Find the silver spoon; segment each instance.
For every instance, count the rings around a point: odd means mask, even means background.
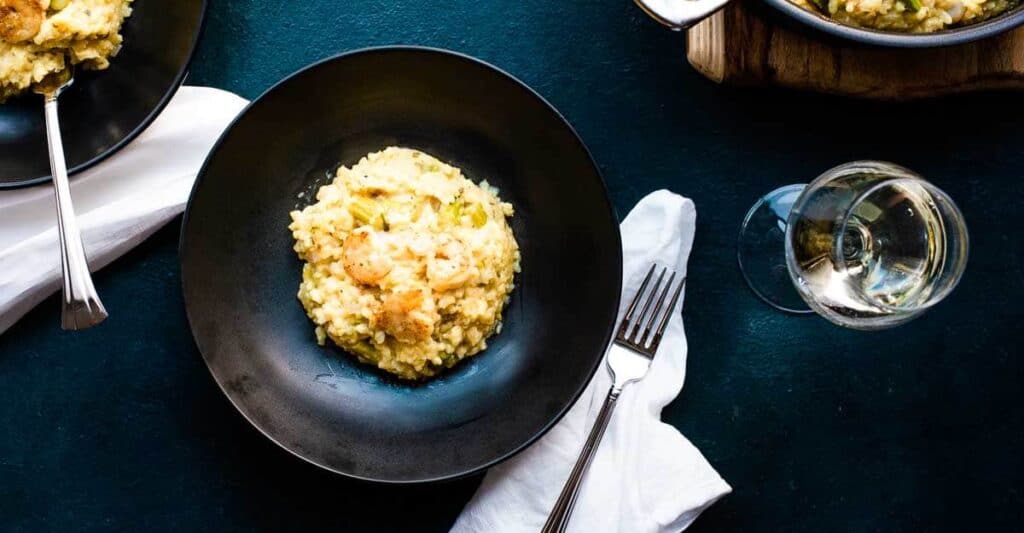
[[[35,86],[33,90],[44,97],[45,119],[51,170],[55,190],[63,282],[63,299],[61,325],[64,330],[79,330],[89,328],[102,322],[108,315],[96,292],[91,276],[72,202],[58,116],[58,96],[75,82],[73,68],[70,63],[66,70],[49,76]]]

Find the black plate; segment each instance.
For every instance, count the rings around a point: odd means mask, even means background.
[[[920,34],[876,30],[851,26],[839,23],[830,18],[803,8],[795,4],[790,0],[766,0],[766,2],[786,15],[826,35],[874,46],[900,48],[927,48],[949,46],[975,41],[1003,33],[1024,24],[1024,5],[1015,7],[985,22],[928,33]]]
[[[67,164],[72,174],[96,164],[131,141],[152,122],[168,102],[182,82],[201,29],[206,7],[206,0],[135,0],[133,15],[125,21],[122,31],[124,38],[123,49],[112,61],[109,69],[99,72],[77,71],[75,84],[60,98],[60,117]],[[0,189],[31,185],[50,180],[50,173],[41,97],[27,94],[0,106]]]
[[[618,305],[621,280],[621,245],[616,219],[599,172],[584,145],[564,119],[537,94],[499,69],[459,54],[433,49],[394,47],[352,52],[308,67],[275,86],[249,106],[217,143],[195,185],[182,229],[181,254],[184,298],[194,337],[216,381],[244,416],[277,444],[314,464],[355,478],[387,482],[422,482],[466,475],[495,464],[529,445],[560,419],[588,383],[610,338]],[[506,313],[504,329],[485,351],[426,384],[413,385],[393,379],[334,348],[316,346],[312,326],[296,297],[302,266],[292,250],[289,212],[303,204],[337,167],[392,144],[422,149],[462,168],[472,180],[488,179],[518,210],[511,223],[522,250],[523,270]]]

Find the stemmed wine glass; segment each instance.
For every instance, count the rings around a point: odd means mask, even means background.
[[[748,213],[740,230],[738,256],[741,272],[755,293],[775,308],[794,313],[814,312],[841,326],[867,330],[893,327],[915,318],[947,296],[958,283],[964,271],[968,254],[968,235],[961,212],[948,195],[912,171],[891,163],[859,160],[833,168],[806,185],[789,185],[775,190],[761,198]]]

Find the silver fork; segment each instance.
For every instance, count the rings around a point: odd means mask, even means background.
[[[74,81],[74,71],[68,58],[69,67],[61,72],[48,76],[32,89],[44,97],[45,122],[55,194],[63,283],[63,301],[61,317],[61,328],[67,330],[81,330],[97,325],[109,316],[96,292],[89,268],[79,228],[73,208],[58,115],[58,98]]]
[[[653,287],[647,290],[657,268],[652,265],[620,324],[607,358],[607,364],[613,383],[574,467],[542,530],[543,533],[561,533],[566,530],[582,481],[605,431],[620,394],[625,386],[641,379],[645,376],[656,353],[670,318],[686,282],[685,277],[679,282],[666,306],[666,302],[677,275],[673,272],[662,289],[662,284],[669,269],[662,269]],[[636,311],[642,300],[644,304],[637,316]]]

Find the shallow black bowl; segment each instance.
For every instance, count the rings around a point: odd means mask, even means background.
[[[99,72],[77,71],[75,84],[60,98],[60,117],[67,164],[72,174],[92,166],[130,142],[153,121],[168,102],[182,82],[200,32],[206,8],[206,0],[135,0],[133,15],[125,21],[122,31],[124,38],[123,48],[107,70]],[[30,185],[50,180],[50,173],[41,97],[30,93],[0,106],[0,189]]]
[[[194,337],[216,381],[244,416],[277,444],[314,464],[355,478],[391,482],[419,482],[462,476],[493,465],[529,445],[560,419],[588,383],[610,338],[620,293],[621,248],[617,222],[600,176],[586,148],[563,118],[539,96],[510,76],[477,60],[441,50],[399,47],[366,50],[338,56],[306,68],[272,88],[248,107],[215,146],[194,188],[182,230],[181,253],[184,298]],[[336,168],[391,144],[421,149],[459,166],[473,180],[488,179],[517,210],[510,222],[521,247],[523,271],[505,314],[504,330],[490,341],[488,349],[428,383],[416,385],[393,379],[334,348],[316,346],[312,326],[296,297],[302,266],[292,250],[289,212],[305,203]]]
[[[857,42],[867,45],[900,48],[929,48],[955,45],[987,38],[1010,30],[1024,24],[1024,6],[1018,6],[989,20],[976,24],[924,34],[914,34],[882,31],[855,27],[838,23],[831,19],[798,6],[790,0],[766,0],[766,2],[787,16],[816,30],[832,36]]]

